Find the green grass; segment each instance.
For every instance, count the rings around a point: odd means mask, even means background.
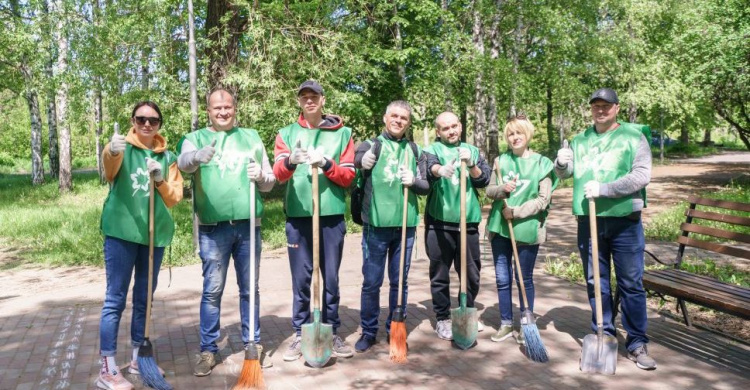
[[[713,259],[686,259],[681,264],[680,269],[695,274],[711,277],[725,283],[737,285],[746,288],[750,288],[750,273],[736,268],[728,264],[718,265]]]
[[[675,241],[680,234],[680,224],[685,222],[684,212],[688,205],[687,201],[683,201],[654,217],[644,227],[646,240]],[[750,182],[745,181],[743,182],[733,182],[725,188],[720,190],[701,194],[701,196],[716,199],[738,202],[750,203]],[[750,228],[741,226],[725,224],[725,223],[701,220],[695,220],[696,224],[715,227],[732,231],[750,234]],[[697,206],[702,210],[722,210],[721,212],[735,215],[748,216],[748,213],[738,212],[729,212],[725,210],[702,206]],[[706,239],[714,241],[720,241],[712,237],[705,237]]]
[[[75,188],[71,193],[59,195],[57,181],[51,181],[47,176],[47,183],[33,188],[29,175],[12,175],[0,174],[0,244],[20,249],[21,262],[0,264],[0,269],[18,266],[25,262],[52,266],[103,265],[103,238],[99,230],[102,206],[108,191],[107,185],[100,184],[96,173],[75,173],[73,179]],[[192,205],[187,198],[171,209],[176,227],[175,234],[171,247],[171,255],[168,249],[164,261],[174,265],[183,265],[199,262],[192,249]],[[264,251],[286,246],[285,223],[282,199],[284,186],[277,186],[270,194],[263,194],[265,214],[262,223],[262,237]],[[348,233],[361,232],[361,227],[353,223],[347,210],[346,217]]]

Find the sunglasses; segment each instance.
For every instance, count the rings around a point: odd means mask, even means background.
[[[135,118],[135,122],[139,125],[144,125],[148,122],[153,126],[157,126],[161,124],[161,119],[157,117],[152,117],[136,116]]]
[[[521,112],[520,112],[515,115],[509,115],[506,120],[506,122],[510,122],[514,120],[526,120],[528,119],[525,113]]]

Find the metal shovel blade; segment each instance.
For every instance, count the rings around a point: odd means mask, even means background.
[[[460,349],[465,350],[474,345],[476,341],[478,332],[477,315],[477,309],[466,307],[466,293],[460,293],[460,303],[459,308],[453,309],[451,311],[452,331],[453,340]]]
[[[302,329],[301,352],[306,362],[311,366],[315,368],[319,368],[325,366],[328,362],[332,354],[332,343],[333,339],[332,328],[331,324],[322,324],[320,318],[320,309],[315,309],[313,315],[315,320],[311,323],[302,325]]]
[[[614,375],[616,370],[618,344],[617,340],[614,336],[595,334],[590,334],[584,337],[580,362],[580,371],[587,373],[599,373],[607,375]]]

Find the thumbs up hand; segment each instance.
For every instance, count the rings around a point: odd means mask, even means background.
[[[124,151],[126,144],[125,136],[119,134],[119,126],[116,125],[115,128],[114,133],[111,139],[110,144],[110,154],[114,156]]]
[[[503,188],[504,192],[508,193],[512,193],[516,188],[517,187],[516,183],[519,176],[518,177],[518,173],[511,181],[505,183]]]
[[[301,147],[301,142],[298,140],[293,151],[292,152],[289,157],[289,162],[294,165],[307,163],[309,158],[307,150]]]
[[[564,140],[563,147],[557,152],[556,166],[560,168],[566,168],[569,163],[573,161],[574,155],[572,150],[569,146],[567,140]]]
[[[199,163],[201,164],[205,164],[211,161],[215,153],[215,148],[216,140],[214,139],[211,144],[200,149],[196,151],[194,157],[194,161],[197,165]]]

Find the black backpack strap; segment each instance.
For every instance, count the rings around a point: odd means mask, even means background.
[[[419,160],[419,149],[417,144],[411,141],[409,141],[409,145],[411,148],[415,158],[415,162]]]

